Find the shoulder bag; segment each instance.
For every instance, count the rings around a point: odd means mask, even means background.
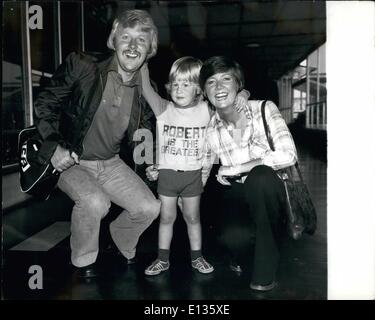
[[[22,192],[27,193],[43,200],[47,199],[57,184],[59,176],[59,172],[53,168],[51,162],[41,163],[38,157],[38,153],[42,146],[43,140],[35,126],[31,126],[21,131],[18,136],[19,156],[20,187]]]
[[[304,182],[298,163],[296,162],[293,166],[278,170],[276,170],[284,185],[286,193],[286,208],[288,232],[291,237],[295,240],[299,240],[304,232],[310,235],[315,233],[317,226],[317,216],[316,211],[306,184]],[[275,150],[273,142],[270,136],[270,131],[265,116],[265,109],[266,101],[263,101],[261,107],[261,112],[265,131],[268,142],[271,149],[273,152]]]

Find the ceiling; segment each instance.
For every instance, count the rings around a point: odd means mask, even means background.
[[[153,79],[158,86],[161,94],[166,94],[164,85],[168,80],[169,68],[175,60],[182,56],[191,55],[203,60],[214,55],[225,55],[230,56],[239,62],[244,69],[245,79],[245,87],[251,91],[252,98],[278,100],[278,90],[275,81],[293,69],[312,52],[325,42],[326,36],[326,3],[322,1],[149,1],[115,1],[85,2],[85,14],[93,22],[85,26],[86,30],[92,30],[85,34],[86,47],[100,51],[105,50],[105,40],[111,28],[112,21],[116,11],[127,9],[143,9],[149,11],[158,28],[159,38],[158,54],[150,60],[149,67]]]
[[[137,1],[136,7],[146,7],[150,12],[158,26],[160,46],[166,46],[175,51],[176,56],[190,54],[203,58],[217,54],[224,54],[231,55],[256,70],[261,69],[270,78],[276,80],[297,65],[311,52],[325,42],[326,36],[326,5],[324,1],[225,1]],[[119,2],[119,6],[124,6],[124,2]],[[132,5],[127,2],[126,6]]]

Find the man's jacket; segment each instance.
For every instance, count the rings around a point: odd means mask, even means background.
[[[73,52],[67,56],[66,60],[58,67],[50,82],[39,95],[34,104],[36,119],[35,123],[44,141],[43,145],[39,153],[39,157],[42,162],[49,161],[58,144],[80,156],[83,151],[82,143],[101,101],[107,78],[107,72],[114,54],[90,54]],[[154,133],[155,125],[155,119],[151,109],[141,95],[138,104],[133,104],[128,127],[121,144],[120,151],[121,158],[134,168],[134,163],[132,158],[133,150],[136,144],[133,140],[133,134],[139,128],[147,128]]]

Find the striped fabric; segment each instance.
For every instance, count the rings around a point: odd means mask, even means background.
[[[274,145],[275,151],[270,149],[265,133],[261,113],[261,100],[249,100],[248,108],[243,109],[249,121],[242,136],[241,135],[241,130],[237,129],[232,130],[222,121],[217,113],[212,117],[207,129],[206,138],[202,154],[202,177],[204,184],[207,180],[213,163],[218,163],[218,157],[223,166],[233,166],[241,164],[257,159],[262,159],[262,164],[269,166],[276,170],[293,165],[297,160],[297,154],[294,142],[289,130],[276,105],[270,101],[266,102],[265,111],[266,119]],[[229,132],[232,131],[232,136]]]

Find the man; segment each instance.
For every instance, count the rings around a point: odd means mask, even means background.
[[[78,275],[82,277],[92,277],[97,275],[95,264],[98,255],[100,222],[110,209],[111,201],[124,209],[117,219],[110,224],[110,232],[114,242],[129,264],[133,262],[139,237],[158,215],[160,210],[160,203],[136,173],[118,156],[121,152],[127,159],[132,157],[132,137],[145,117],[145,104],[141,97],[141,81],[139,69],[150,58],[157,53],[157,30],[151,17],[147,12],[140,10],[131,10],[121,13],[115,20],[106,45],[114,51],[110,56],[103,57],[80,53],[71,53],[52,77],[51,84],[42,91],[35,103],[36,124],[45,141],[40,152],[41,159],[48,160],[52,154],[51,162],[54,168],[61,173],[57,186],[75,202],[72,212],[71,223],[71,263],[78,268]]]

